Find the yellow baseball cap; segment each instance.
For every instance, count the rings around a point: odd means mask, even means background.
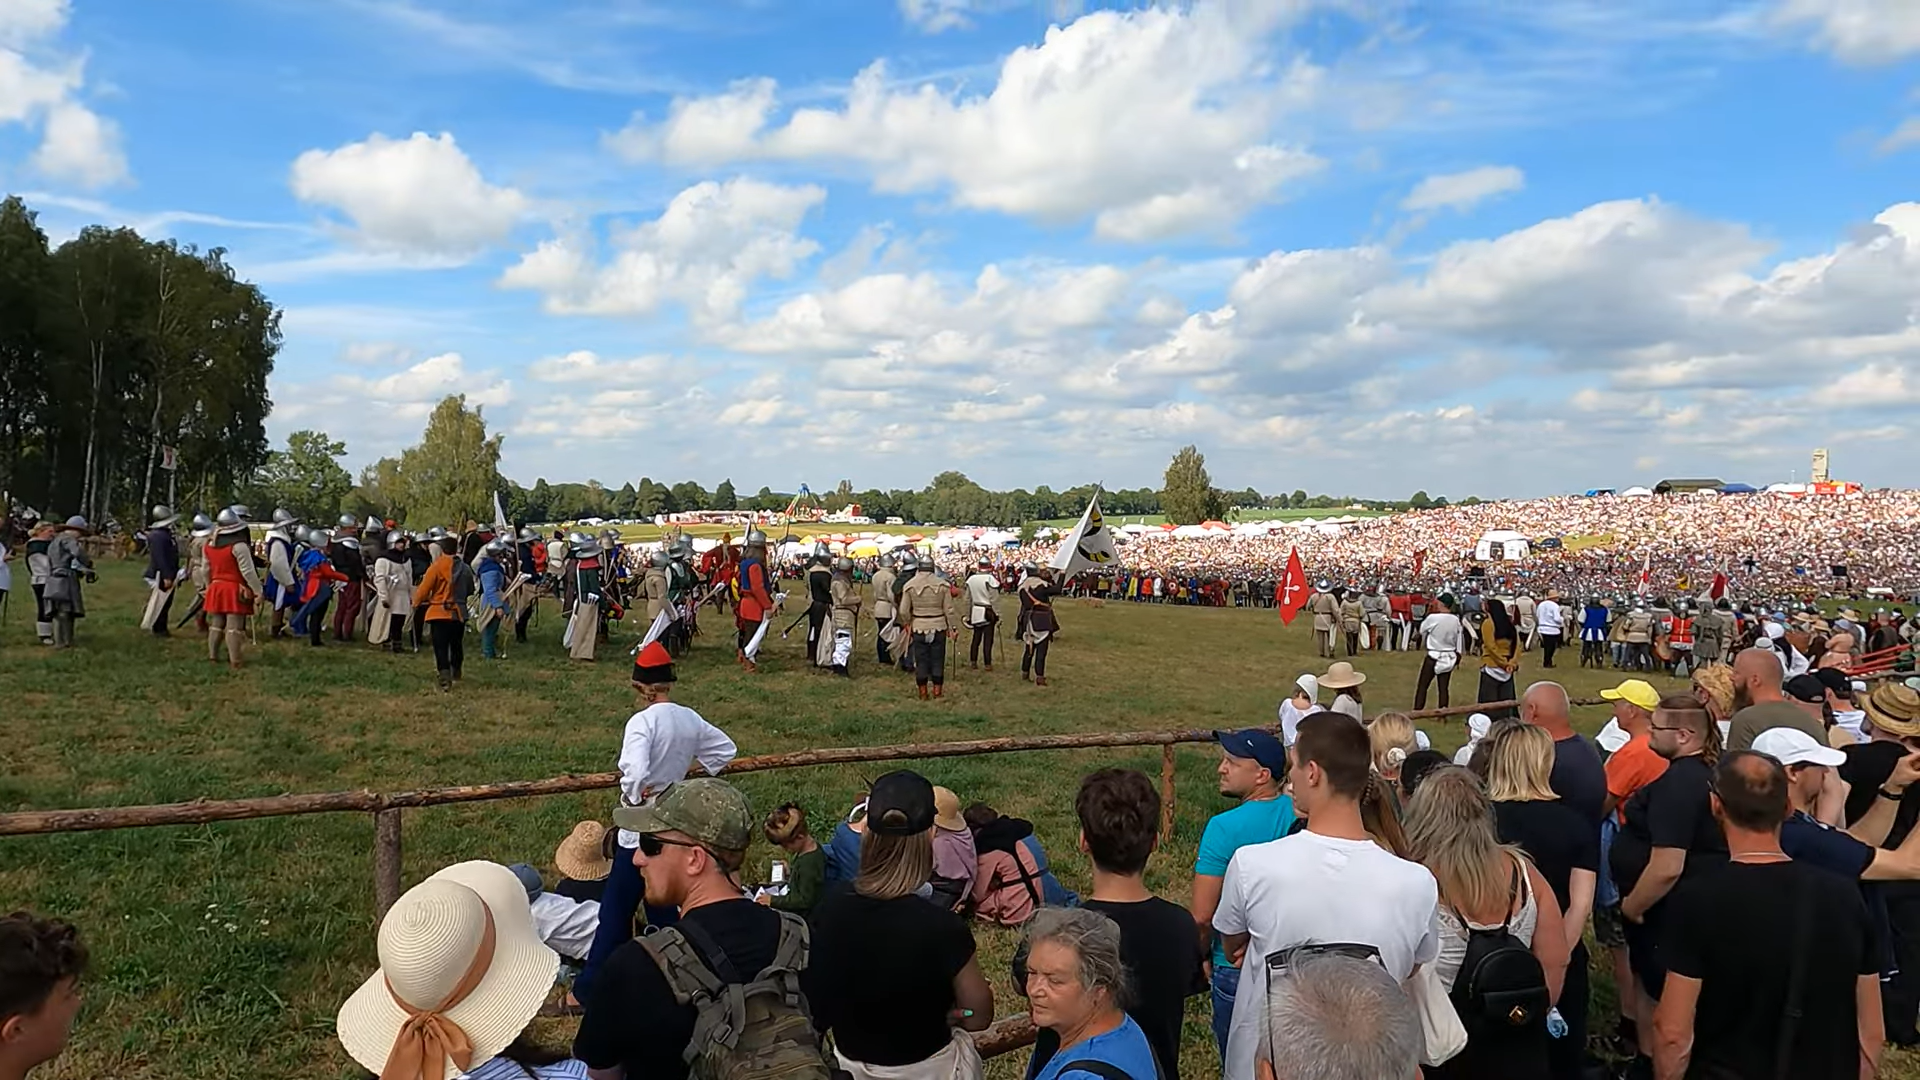
[[[1627,679],[1614,688],[1601,690],[1600,697],[1609,700],[1623,700],[1644,710],[1652,713],[1657,707],[1662,696],[1648,682],[1637,679]]]

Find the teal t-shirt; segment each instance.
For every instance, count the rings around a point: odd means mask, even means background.
[[[1233,856],[1241,847],[1268,842],[1286,837],[1296,818],[1291,796],[1283,795],[1269,800],[1247,801],[1210,819],[1203,833],[1194,867],[1195,874],[1223,877]],[[1213,944],[1213,963],[1217,966],[1230,966],[1216,933]]]

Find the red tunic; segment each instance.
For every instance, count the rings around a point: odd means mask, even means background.
[[[209,581],[204,603],[204,613],[211,615],[252,615],[254,608],[253,597],[246,580],[240,569],[235,553],[236,545],[209,544],[205,551],[209,569]]]

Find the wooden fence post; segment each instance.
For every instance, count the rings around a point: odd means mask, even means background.
[[[1164,845],[1170,842],[1173,833],[1175,814],[1175,745],[1170,742],[1163,745],[1163,755],[1161,775],[1161,792],[1162,808],[1159,836],[1159,844]]]
[[[374,877],[376,916],[382,918],[401,896],[402,809],[388,808],[376,812],[374,816],[375,830]]]

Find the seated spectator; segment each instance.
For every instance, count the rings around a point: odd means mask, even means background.
[[[976,1080],[983,1069],[969,1032],[984,1030],[993,1020],[993,994],[979,968],[971,933],[958,915],[917,895],[934,872],[935,788],[922,776],[902,769],[876,779],[868,800],[860,870],[850,889],[828,893],[814,911],[812,952],[802,982],[818,1028],[833,1036],[837,1063],[857,1080],[900,1077],[899,1068],[914,1066],[911,1075]]]
[[[1380,963],[1332,953],[1302,954],[1286,965],[1271,969],[1257,1053],[1257,1080],[1411,1080],[1418,1075],[1425,1045],[1421,1019],[1409,993]]]
[[[933,845],[934,865],[931,880],[934,902],[951,910],[960,910],[971,896],[978,867],[978,857],[971,831],[967,827],[957,795],[948,788],[935,786],[934,790],[936,811]]]
[[[20,910],[0,919],[0,1076],[25,1079],[35,1068],[55,1059],[66,1046],[81,1003],[78,983],[88,964],[88,953],[75,928],[64,921],[40,918]]]
[[[1123,1011],[1130,1002],[1129,977],[1121,956],[1121,930],[1110,918],[1087,909],[1044,909],[1028,925],[1025,987],[1033,1025],[1052,1034],[1059,1047],[1043,1065],[1029,1065],[1028,1076],[1035,1080],[1117,1080],[1118,1075],[1134,1080],[1153,1080],[1158,1074],[1154,1051],[1138,1024]]]
[[[826,880],[827,884],[850,883],[858,873],[865,824],[866,802],[864,796],[850,811],[847,818],[837,823],[833,836],[824,848],[826,860]]]
[[[1875,1074],[1883,1044],[1878,955],[1859,890],[1840,876],[1791,860],[1781,852],[1781,828],[1789,813],[1788,778],[1780,763],[1749,750],[1726,754],[1713,771],[1712,815],[1722,828],[1730,862],[1716,874],[1690,883],[1673,899],[1666,957],[1669,969],[1654,1017],[1656,1076],[1867,1077]]]
[[[1551,1075],[1546,1011],[1560,996],[1570,951],[1558,904],[1546,880],[1523,854],[1499,843],[1492,808],[1476,776],[1449,765],[1428,778],[1408,810],[1408,840],[1413,854],[1433,873],[1439,885],[1439,950],[1434,969],[1449,992],[1469,1039],[1461,1054],[1426,1072],[1429,1079],[1498,1077],[1502,1080],[1546,1080]],[[1484,1004],[1473,1001],[1470,986],[1459,984],[1474,934],[1502,930],[1529,948],[1540,966],[1544,984],[1536,1008],[1530,1008],[1524,1024],[1487,1017]]]
[[[596,901],[581,901],[546,891],[540,872],[529,864],[514,864],[508,868],[524,886],[530,907],[530,914],[539,939],[566,960],[583,962],[597,930],[600,904]]]
[[[382,920],[376,945],[381,966],[339,1007],[336,1032],[348,1055],[373,1074],[389,1078],[440,1080],[445,1077],[533,1076],[536,1080],[576,1080],[583,1075],[579,1062],[538,1050],[526,1041],[526,1030],[552,989],[561,960],[536,934],[522,883],[503,865],[477,861],[448,866],[402,895]]]
[[[685,1080],[689,1059],[711,1051],[711,1031],[702,1031],[703,1044],[694,1045],[699,1015],[680,963],[699,963],[727,984],[740,985],[764,978],[784,953],[799,949],[798,967],[807,964],[804,924],[798,918],[746,900],[736,879],[752,837],[752,816],[746,797],[722,779],[705,777],[672,783],[645,806],[616,808],[614,824],[636,837],[636,867],[645,883],[646,902],[676,908],[680,916],[677,926],[623,942],[606,960],[600,976],[584,999],[585,1011],[574,1042],[575,1055],[592,1069],[594,1080]]]
[[[986,804],[975,803],[963,815],[972,832],[978,861],[970,902],[974,915],[984,921],[1006,926],[1021,926],[1042,906],[1066,906],[1060,902],[1068,893],[1049,869],[1030,821],[1003,816]]]
[[[612,869],[613,835],[598,821],[581,821],[576,824],[555,850],[554,866],[561,879],[555,883],[553,893],[576,900],[599,902]]]
[[[1360,688],[1367,680],[1367,675],[1357,671],[1346,660],[1329,664],[1328,671],[1316,679],[1318,689],[1335,691],[1335,697],[1328,711],[1347,715],[1358,722],[1364,722],[1362,693]]]
[[[763,824],[763,831],[768,841],[790,856],[784,868],[785,891],[778,895],[763,892],[758,898],[759,902],[780,910],[806,916],[816,905],[825,886],[827,860],[824,850],[810,834],[804,811],[794,803],[788,803],[775,810]]]
[[[1181,1031],[1186,998],[1208,991],[1204,948],[1194,935],[1188,910],[1152,894],[1143,883],[1146,864],[1156,844],[1161,802],[1153,783],[1138,771],[1108,768],[1085,776],[1074,806],[1081,825],[1081,845],[1094,864],[1094,886],[1083,907],[1108,917],[1120,928],[1120,956],[1130,976],[1131,998],[1126,1010],[1150,1043],[1164,1080],[1178,1080]],[[1060,1036],[1043,1028],[1036,1039],[1032,1070],[1046,1067],[1059,1047]],[[1023,955],[1015,955],[1015,988],[1024,990],[1026,979]]]
[[[1279,716],[1283,741],[1288,744],[1292,742],[1299,720],[1307,715],[1325,710],[1318,704],[1319,683],[1315,675],[1309,673],[1298,676],[1290,696],[1280,705]]]

